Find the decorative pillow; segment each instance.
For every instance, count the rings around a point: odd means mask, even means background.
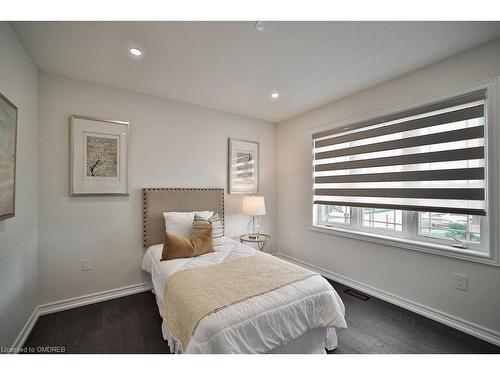
[[[217,213],[216,213],[208,219],[208,222],[212,224],[212,234],[214,245],[215,246],[220,246],[224,245],[225,240],[222,220]]]
[[[213,215],[213,211],[202,211],[196,212],[164,212],[163,214],[165,221],[165,227],[166,231],[177,236],[181,236],[186,238],[190,238],[192,234],[192,225],[194,218],[195,214],[207,219]]]
[[[222,246],[224,243],[224,239],[222,221],[217,213],[216,213],[207,219],[204,218],[200,215],[195,214],[192,227],[192,234],[198,234],[208,229],[208,228],[212,228],[213,245],[216,247]]]
[[[165,232],[165,240],[161,259],[162,261],[180,258],[185,258],[198,256],[210,252],[214,252],[214,247],[212,237],[212,230],[210,227],[209,229],[199,234],[192,236],[191,240],[184,237]]]
[[[214,245],[212,235],[212,228],[209,229],[199,234],[192,236],[191,241],[194,251],[194,255],[192,256],[197,256],[205,253],[214,251]]]

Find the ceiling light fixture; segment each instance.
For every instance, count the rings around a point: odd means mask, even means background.
[[[140,56],[142,55],[142,51],[136,48],[130,48],[129,51],[129,53],[135,56]]]
[[[280,95],[278,92],[274,92],[271,94],[271,98],[273,99],[277,99],[281,96]]]
[[[260,32],[264,31],[265,27],[264,21],[258,21],[257,23],[256,21],[255,27],[258,32]]]

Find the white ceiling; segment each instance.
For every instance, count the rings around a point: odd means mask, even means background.
[[[440,60],[496,38],[500,36],[500,22],[267,22],[264,32],[257,32],[253,22],[12,22],[13,27],[41,71],[145,93],[276,122],[281,121],[331,101]],[[138,47],[145,53],[139,59],[128,56],[129,47]],[[280,91],[281,97],[277,100],[270,100],[272,90]]]

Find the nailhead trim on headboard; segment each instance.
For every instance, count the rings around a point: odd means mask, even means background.
[[[149,191],[192,191],[190,192],[199,191],[219,191],[221,194],[222,206],[221,221],[222,219],[224,233],[225,235],[225,214],[224,189],[222,188],[142,188],[143,206],[143,244],[145,247],[147,243],[146,222],[146,207],[147,203],[146,194]]]

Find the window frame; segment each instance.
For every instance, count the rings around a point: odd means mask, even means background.
[[[454,248],[450,245],[455,241],[448,239],[434,238],[419,234],[419,212],[402,210],[402,230],[398,231],[381,229],[376,228],[364,227],[362,223],[363,208],[359,207],[350,207],[351,211],[351,222],[348,224],[342,223],[324,224],[319,221],[319,205],[315,205],[317,206],[315,226],[322,228],[334,229],[339,228],[349,231],[357,232],[361,234],[373,234],[385,237],[393,237],[416,242],[421,242],[430,245],[436,245],[440,247],[444,247],[449,251],[456,252],[460,252],[464,251],[468,254],[476,254],[481,257],[488,256],[488,222],[487,217],[481,217],[481,237],[482,241],[478,244],[471,241],[462,241],[469,245],[467,249]]]
[[[351,224],[343,224],[335,223],[330,226],[318,224],[317,219],[318,206],[314,204],[314,183],[313,170],[314,154],[311,148],[311,169],[310,200],[312,207],[312,225],[309,230],[324,233],[368,241],[407,249],[496,266],[500,266],[499,230],[490,230],[490,228],[498,228],[500,207],[498,194],[491,194],[500,188],[499,182],[500,166],[498,147],[491,147],[500,144],[500,136],[497,110],[500,106],[498,94],[499,76],[472,85],[463,90],[458,91],[442,96],[415,103],[393,107],[341,121],[310,129],[310,135],[318,132],[348,125],[427,105],[484,89],[486,90],[485,111],[485,158],[486,162],[485,175],[487,183],[485,190],[487,206],[487,216],[481,218],[481,244],[480,249],[471,242],[467,242],[469,249],[458,249],[449,245],[451,241],[419,235],[418,230],[418,213],[414,211],[403,211],[403,232],[389,232],[385,230],[362,227],[362,208],[351,207]]]

